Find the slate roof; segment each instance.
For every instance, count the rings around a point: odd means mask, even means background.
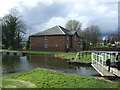
[[[60,26],[55,26],[53,27],[48,29],[33,35],[30,36],[34,36],[47,35],[73,35],[77,32],[75,31],[71,31],[64,28]]]

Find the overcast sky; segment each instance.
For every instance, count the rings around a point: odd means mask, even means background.
[[[82,24],[82,30],[91,25],[98,25],[100,28],[103,34],[103,36],[109,35],[109,34],[117,32],[118,28],[118,4],[117,0],[112,0],[112,3],[111,0],[104,2],[99,2],[100,0],[97,1],[97,2],[94,0],[90,1],[87,0],[83,2],[84,1],[76,0],[63,0],[65,1],[59,0],[61,1],[55,0],[43,0],[45,1],[37,0],[2,0],[0,3],[0,13],[0,17],[2,17],[6,14],[7,14],[10,9],[15,7],[18,8],[18,9],[23,17],[24,20],[28,27],[29,31],[30,34],[34,34],[56,25],[60,25],[64,27],[66,22],[69,20],[74,19],[75,19],[81,22]],[[55,2],[56,1],[58,2]]]

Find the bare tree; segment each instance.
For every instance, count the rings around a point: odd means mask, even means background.
[[[78,22],[80,21],[74,20],[70,20],[66,23],[65,28],[72,31],[76,31],[80,32],[81,31],[82,23]]]
[[[83,32],[83,36],[86,40],[86,41],[90,46],[90,44],[94,46],[99,42],[101,36],[101,32],[99,27],[94,25],[87,27]]]

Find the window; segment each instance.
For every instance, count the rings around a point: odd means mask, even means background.
[[[46,43],[45,46],[46,49],[48,47]]]
[[[67,43],[67,48],[68,50],[69,46]]]
[[[67,36],[67,40],[69,40],[69,36]]]
[[[48,39],[46,35],[45,38],[46,41]]]

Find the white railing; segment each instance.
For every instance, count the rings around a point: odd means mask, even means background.
[[[80,53],[79,51],[76,55],[76,56],[74,60],[76,61],[78,56]]]
[[[118,54],[118,52],[92,52],[91,56],[92,54],[91,58],[92,56],[92,64],[101,64],[102,66],[106,65],[106,60],[109,59],[112,61],[114,61],[116,59],[113,60],[114,56]]]
[[[92,52],[91,56],[92,54],[91,58],[92,56],[92,65],[98,66],[101,66],[102,68],[101,67],[103,73],[103,66],[105,69],[106,67],[106,60],[109,59],[111,60],[109,61],[115,61],[116,60],[115,57],[117,54],[118,56],[118,52]],[[117,71],[113,71],[113,73],[118,73],[118,71],[116,72]],[[98,65],[98,64],[99,64],[100,65]]]
[[[91,57],[92,57],[92,66],[95,68],[95,67],[98,67],[98,69],[96,68],[96,70],[98,70],[100,74],[101,73],[103,75],[104,72],[104,68],[102,68],[106,66],[106,61],[107,59],[111,59],[112,57],[113,52],[92,52]],[[101,69],[100,69],[100,66],[101,66]],[[101,70],[99,71],[99,69]],[[115,53],[116,56],[116,53]],[[94,66],[96,66],[94,67]],[[101,71],[101,72],[100,72]]]
[[[105,69],[108,70],[108,66],[106,66],[106,61],[107,59],[110,59],[110,61],[114,62],[113,61],[116,61],[115,56],[118,55],[120,52],[118,53],[118,52],[98,52],[98,51],[94,52],[91,53],[91,57],[92,57],[91,59],[92,59],[92,65],[98,72],[101,73],[102,76],[105,73],[104,71],[105,71]],[[113,67],[111,67],[110,72],[120,77],[120,70],[116,68]],[[102,67],[100,68],[100,67]],[[99,71],[99,70],[101,70]],[[101,71],[101,72],[100,72]]]
[[[77,60],[78,57],[79,56],[79,58],[82,58],[86,56],[91,54],[92,56],[91,56],[92,57],[92,64],[94,62],[95,63],[95,62],[99,64],[104,65],[106,61],[109,58],[110,60],[113,61],[114,55],[118,54],[118,51],[81,51],[76,54],[76,57],[74,58],[74,60]],[[120,53],[120,52],[119,53]],[[79,55],[80,55],[80,56]]]

